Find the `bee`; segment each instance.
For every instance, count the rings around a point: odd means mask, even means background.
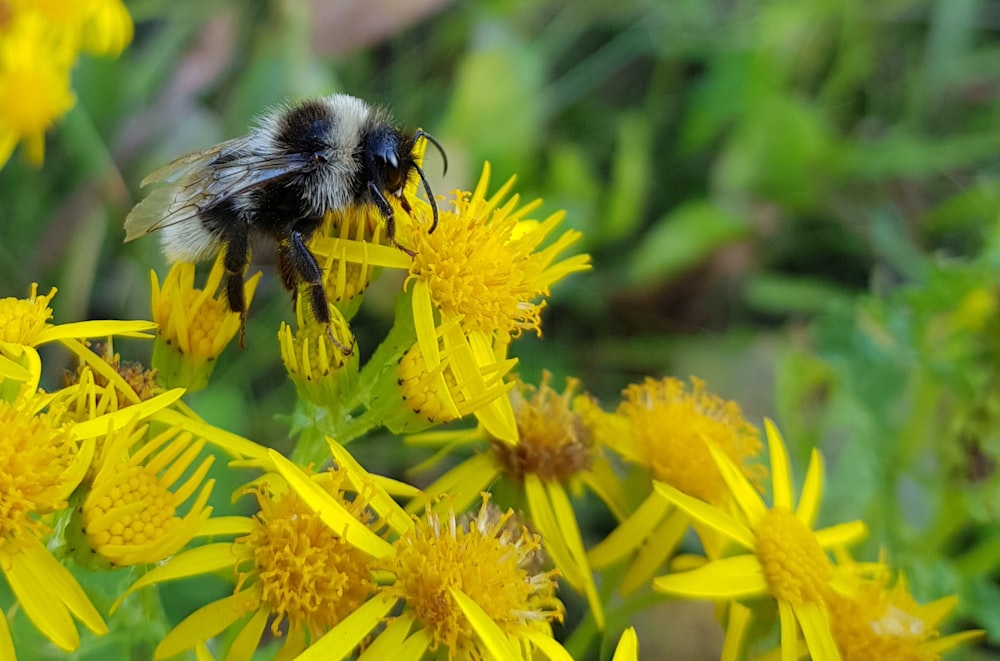
[[[294,293],[300,284],[307,287],[310,307],[316,320],[330,328],[331,319],[321,269],[306,245],[329,211],[343,210],[354,205],[373,205],[385,220],[387,240],[411,256],[413,252],[396,243],[394,211],[386,196],[395,196],[406,213],[412,211],[403,190],[415,172],[433,210],[432,233],[438,224],[438,212],[433,193],[414,151],[422,138],[438,148],[447,171],[447,156],[439,143],[423,130],[409,131],[394,126],[388,112],[344,93],[282,106],[265,114],[247,135],[180,157],[149,174],[140,185],[160,184],[133,208],[125,220],[125,242],[159,231],[163,251],[169,262],[206,260],[224,250],[225,288],[229,308],[241,316],[240,343],[243,347],[246,311],[243,282],[249,264],[251,234],[276,242],[277,268],[285,288]]]

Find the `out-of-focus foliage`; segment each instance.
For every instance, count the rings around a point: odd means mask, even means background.
[[[438,194],[475,178],[483,160],[491,160],[498,182],[515,173],[524,197],[542,196],[547,210],[567,209],[567,225],[581,230],[595,268],[562,284],[545,315],[545,344],[528,337],[516,347],[528,379],[543,368],[580,377],[590,392],[609,401],[639,374],[696,374],[755,416],[776,415],[799,467],[816,445],[828,456],[827,512],[865,519],[873,532],[869,542],[906,571],[916,596],[958,593],[963,626],[986,628],[995,650],[1000,638],[1000,477],[1000,303],[1000,44],[995,5],[984,0],[746,0],[684,0],[423,2],[405,10],[391,0],[361,2],[136,0],[127,4],[136,24],[135,42],[118,60],[82,60],[72,74],[78,103],[48,137],[45,166],[36,170],[16,154],[0,173],[0,296],[23,295],[34,280],[58,286],[56,318],[148,318],[148,269],[164,265],[154,239],[123,245],[122,223],[145,173],[174,156],[242,134],[255,115],[287,98],[343,91],[390,107],[400,123],[432,132],[448,150],[450,169],[443,179],[433,152],[425,165]],[[288,423],[273,412],[293,410],[294,395],[272,335],[291,305],[275,277],[263,278],[247,324],[247,352],[231,350],[221,358],[211,388],[190,399],[211,422],[279,448],[287,445]],[[394,291],[374,289],[353,328],[364,355],[389,324]],[[368,467],[388,474],[415,463],[413,448],[357,449]],[[165,608],[174,620],[192,609],[179,589]],[[610,522],[595,513],[590,535],[601,536]],[[265,270],[274,258],[263,245],[254,254]]]

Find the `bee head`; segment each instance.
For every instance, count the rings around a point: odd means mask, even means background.
[[[438,149],[444,161],[444,169],[447,170],[447,157],[442,147],[433,137],[421,130],[411,135],[405,134],[401,131],[387,126],[368,133],[364,148],[364,158],[370,175],[371,181],[380,193],[388,192],[400,198],[405,208],[409,208],[407,201],[402,197],[403,189],[411,170],[416,171],[422,183],[433,212],[433,222],[429,231],[433,232],[438,223],[438,211],[433,193],[421,167],[417,163],[413,153],[417,142],[422,138],[426,139]]]

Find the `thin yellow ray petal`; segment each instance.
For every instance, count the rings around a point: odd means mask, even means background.
[[[738,602],[734,601],[730,604],[724,644],[720,661],[737,661],[744,658],[745,638],[751,619],[752,613],[750,609]]]
[[[332,659],[341,659],[349,655],[370,633],[383,619],[396,604],[396,599],[380,593],[370,599],[341,621],[333,628],[313,643],[300,654],[296,661],[328,661]]]
[[[787,602],[779,600],[778,602],[780,633],[780,639],[781,661],[796,661],[797,657],[798,639],[798,628],[794,612],[791,605]]]
[[[7,617],[0,617],[0,658],[5,659],[16,659],[15,649],[7,621]]]
[[[392,545],[377,535],[355,517],[339,502],[317,484],[296,465],[274,450],[269,450],[268,455],[281,475],[303,500],[331,530],[353,546],[370,555],[378,558],[390,556],[394,551]]]
[[[195,647],[197,643],[206,641],[222,632],[247,613],[258,608],[260,600],[260,586],[253,586],[246,590],[212,602],[196,610],[174,627],[160,642],[154,651],[154,657],[157,661],[170,658]]]
[[[398,648],[406,640],[412,625],[412,620],[405,618],[390,620],[383,631],[372,641],[356,661],[381,661],[385,659],[393,658]]]
[[[326,436],[327,445],[336,464],[345,470],[348,481],[355,490],[363,496],[367,503],[393,531],[399,534],[403,534],[411,530],[414,524],[411,518],[385,490],[378,481],[372,480],[367,472],[345,448],[331,438]],[[362,478],[369,477],[367,484]]]
[[[810,603],[794,604],[792,607],[804,637],[813,661],[840,661],[841,656],[833,637],[830,626],[829,616],[822,604]]]
[[[657,493],[651,492],[634,513],[624,520],[603,540],[588,551],[588,559],[591,566],[596,569],[603,568],[623,558],[636,550],[652,532],[663,518],[670,506],[670,502]]]
[[[44,578],[38,578],[25,561],[24,554],[20,554],[13,559],[5,558],[0,564],[10,587],[25,613],[43,635],[63,651],[73,651],[79,647],[79,634],[66,606],[47,591],[39,588],[44,582]]]
[[[638,657],[639,648],[636,630],[633,626],[629,626],[623,631],[615,650],[612,661],[636,661]]]
[[[753,532],[747,527],[716,507],[688,495],[665,483],[654,481],[653,485],[655,490],[668,500],[694,518],[711,528],[730,538],[748,550],[752,550],[755,546],[755,538]]]
[[[226,656],[226,661],[236,661],[252,659],[254,652],[260,644],[262,635],[270,614],[267,608],[258,608],[250,619],[242,628],[234,639]]]
[[[559,525],[545,491],[542,481],[534,474],[526,474],[524,481],[525,493],[528,503],[530,519],[538,529],[542,537],[543,546],[552,559],[553,563],[559,568],[563,578],[575,589],[582,590],[586,578],[581,575],[570,551],[559,534]]]
[[[437,368],[441,362],[436,325],[434,317],[434,307],[432,303],[429,282],[419,279],[414,282],[411,302],[417,341],[424,359],[428,371]]]
[[[689,527],[690,519],[686,513],[675,509],[655,528],[649,538],[645,540],[635,559],[621,580],[620,590],[623,595],[628,595],[648,583],[670,555],[675,551],[680,541]]]
[[[426,488],[425,492],[430,499],[441,494],[449,494],[450,502],[444,505],[460,512],[468,510],[473,502],[479,500],[481,494],[500,475],[500,469],[491,453],[482,453],[469,458],[448,471]],[[415,499],[407,506],[407,511],[416,512],[422,509],[422,503]]]
[[[236,558],[233,552],[233,544],[229,542],[221,542],[193,548],[172,558],[170,562],[156,567],[135,581],[110,608],[110,612],[114,613],[127,596],[139,589],[152,584],[193,576],[210,573],[226,568],[232,569],[235,564]]]
[[[685,572],[665,575],[654,579],[653,587],[656,591],[679,596],[711,600],[738,599],[768,594],[768,586],[758,559],[752,553],[709,562],[700,568]]]
[[[185,392],[185,388],[175,388],[146,400],[115,412],[110,413],[76,424],[72,428],[73,438],[81,439],[109,433],[109,425],[111,431],[117,431],[137,418],[146,418],[176,402]]]
[[[449,592],[467,619],[488,653],[498,661],[503,661],[523,658],[518,649],[513,646],[507,636],[485,611],[470,597],[457,588],[451,587]]]
[[[863,521],[857,520],[856,521],[839,524],[830,527],[815,531],[815,536],[821,547],[825,549],[828,549],[840,546],[850,546],[860,541],[866,537],[868,533],[867,525]]]
[[[794,509],[791,480],[791,471],[788,461],[788,456],[785,450],[784,442],[777,428],[770,419],[765,418],[765,427],[770,453],[770,469],[772,474],[773,492],[773,506],[790,511]]]
[[[66,339],[80,339],[113,336],[150,339],[153,335],[143,332],[157,329],[156,322],[138,320],[120,321],[110,320],[92,320],[56,325],[45,328],[38,336],[35,345]]]
[[[821,502],[823,487],[823,462],[822,457],[818,450],[814,448],[811,454],[810,462],[797,509],[795,511],[796,517],[807,527],[811,529],[815,523]]]
[[[540,651],[551,661],[573,661],[573,657],[569,653],[563,646],[550,635],[535,631],[531,631],[521,634],[521,637],[530,642],[534,647]]]
[[[106,634],[108,629],[101,616],[73,575],[65,566],[58,562],[41,542],[34,538],[25,538],[25,548],[21,553],[22,564],[35,578],[36,583],[32,589],[37,591],[39,585],[45,585],[48,589],[49,598],[57,597],[74,616],[93,632],[100,635]]]
[[[605,621],[603,606],[594,581],[593,574],[588,562],[582,538],[572,504],[561,483],[557,481],[547,481],[546,484],[548,497],[555,515],[561,536],[571,554],[573,561],[577,566],[584,579],[583,586],[596,626],[603,631]]]
[[[734,463],[730,457],[717,447],[715,443],[706,438],[705,442],[727,486],[740,507],[744,512],[753,527],[763,517],[767,510],[766,506],[757,491],[747,478],[744,472]]]

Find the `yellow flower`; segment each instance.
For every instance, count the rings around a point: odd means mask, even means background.
[[[215,457],[207,456],[189,473],[192,465],[205,446],[205,442],[173,426],[148,439],[148,425],[142,425],[136,420],[121,429],[111,431],[104,440],[94,474],[75,521],[81,543],[69,550],[85,567],[96,561],[111,567],[157,563],[177,552],[196,535],[210,515],[213,508],[205,507],[215,480],[203,481]],[[176,510],[197,493],[184,516],[179,516]]]
[[[227,517],[225,532],[242,535],[233,542],[214,543],[183,552],[139,579],[123,597],[144,586],[184,577],[229,571],[235,586],[233,594],[199,608],[167,634],[156,649],[155,659],[169,658],[214,637],[247,615],[233,641],[227,659],[251,659],[269,622],[271,635],[282,636],[282,623],[287,622],[287,635],[279,655],[291,658],[358,609],[377,591],[372,572],[371,544],[385,551],[391,548],[377,532],[383,525],[375,510],[366,509],[365,499],[354,496],[353,477],[344,468],[310,477],[288,461],[273,453],[283,470],[301,483],[294,490],[278,473],[269,473],[242,491],[255,495],[260,509],[254,517]],[[298,490],[321,494],[335,504],[322,514],[312,508]],[[341,516],[336,525],[330,525],[330,516]]]
[[[442,447],[443,451],[433,458],[434,463],[456,447],[488,443],[489,452],[477,454],[448,471],[425,490],[432,497],[448,494],[454,507],[465,510],[479,493],[505,477],[527,502],[530,519],[540,532],[544,548],[570,586],[586,594],[596,624],[603,628],[604,614],[584,548],[581,534],[567,490],[578,493],[585,487],[597,494],[612,510],[623,516],[625,508],[619,480],[606,458],[599,452],[581,418],[571,407],[580,381],[568,378],[564,392],[560,393],[550,387],[551,374],[545,372],[538,388],[519,381],[509,395],[516,421],[517,441],[513,444],[497,439],[481,428],[473,431],[433,432],[409,437],[407,441],[413,444]],[[428,461],[416,470],[423,470],[433,463]]]
[[[106,625],[71,573],[52,556],[42,539],[50,532],[40,517],[66,508],[69,496],[84,477],[94,453],[94,440],[71,423],[64,423],[58,410],[41,412],[51,398],[34,396],[9,403],[0,399],[0,427],[3,431],[3,440],[0,444],[0,501],[3,505],[0,515],[0,567],[14,595],[29,618],[44,636],[62,650],[71,651],[79,647],[79,635],[73,621],[73,615],[93,632],[99,634],[107,633]],[[0,619],[0,658],[15,659],[6,617]]]
[[[891,659],[903,661],[937,661],[942,653],[959,645],[982,637],[983,631],[967,631],[943,637],[939,637],[938,626],[959,601],[954,596],[946,597],[925,605],[918,605],[910,594],[903,577],[899,576],[891,587],[891,572],[880,564],[874,572],[866,572],[861,565],[851,563],[845,567],[838,567],[839,573],[847,577],[846,586],[829,594],[826,601],[830,616],[833,637],[843,661],[861,661],[871,659]]]
[[[526,217],[541,205],[540,200],[521,206],[517,194],[505,201],[514,183],[512,178],[491,197],[486,197],[491,168],[486,164],[476,189],[473,193],[455,192],[452,210],[442,209],[438,230],[430,234],[417,225],[405,235],[407,243],[416,253],[410,266],[406,285],[412,292],[411,304],[417,342],[421,347],[425,372],[433,371],[441,362],[437,330],[451,322],[459,323],[474,351],[475,363],[461,367],[462,371],[475,373],[507,353],[507,345],[526,329],[541,334],[540,314],[551,286],[568,274],[590,268],[589,255],[578,255],[559,261],[557,257],[581,236],[579,232],[568,230],[543,250],[538,247],[558,226],[565,214],[559,211],[540,222]],[[494,435],[509,441],[515,440],[510,425],[498,426],[500,421],[510,421],[513,417],[508,413],[479,419]],[[427,205],[415,205],[414,211],[429,217]]]
[[[592,402],[582,401],[579,407],[599,443],[619,453],[628,461],[645,468],[653,479],[669,484],[684,493],[707,501],[728,511],[734,506],[733,498],[709,450],[708,440],[741,467],[741,472],[755,483],[765,474],[764,469],[754,462],[762,449],[757,429],[745,420],[738,404],[709,393],[700,379],[692,378],[690,388],[682,381],[672,378],[657,380],[647,378],[643,383],[630,385],[624,392],[623,400],[614,414],[605,414]],[[588,552],[593,567],[603,568],[639,550],[620,582],[620,590],[626,595],[646,584],[674,550],[691,523],[686,513],[672,508],[656,494],[652,494],[604,540]],[[720,555],[723,538],[696,523],[696,529],[710,558]]]
[[[224,272],[221,252],[210,272],[204,289],[197,289],[194,285],[195,268],[193,264],[178,262],[172,266],[161,288],[155,272],[151,272],[152,294],[151,298],[152,316],[160,328],[152,361],[168,386],[185,386],[189,391],[203,388],[207,383],[217,357],[241,328],[240,314],[230,310],[224,292],[217,294]],[[257,273],[244,284],[244,294],[249,307],[262,273]]]
[[[822,490],[822,464],[819,452],[814,450],[798,506],[794,505],[787,453],[779,432],[768,419],[766,426],[772,472],[773,507],[768,508],[742,470],[725,452],[710,443],[708,449],[740,510],[739,517],[660,482],[655,483],[656,491],[691,517],[735,542],[746,553],[710,561],[695,570],[657,577],[653,583],[653,589],[674,596],[725,601],[769,596],[776,601],[780,618],[782,661],[795,660],[799,626],[813,660],[820,661],[839,659],[825,600],[831,592],[835,570],[824,550],[849,544],[866,535],[866,526],[858,521],[816,531],[811,529],[818,512]]]

